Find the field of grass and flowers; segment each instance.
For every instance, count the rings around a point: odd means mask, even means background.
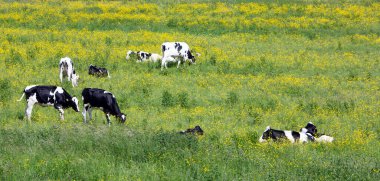
[[[0,1],[0,180],[273,180],[380,180],[380,3],[371,0],[353,1],[319,1],[299,0],[250,2],[246,1],[149,1]],[[92,112],[94,119],[88,124],[82,124],[82,115],[69,109],[65,110],[65,121],[59,120],[59,113],[53,108],[34,107],[31,124],[24,120],[25,102],[16,102],[26,85],[61,85],[71,94],[79,97],[83,88],[94,87],[109,90],[116,96],[122,112],[127,114],[126,124],[119,124],[114,118],[111,127],[107,127],[104,114],[100,110]],[[183,41],[188,43],[193,50],[202,54],[195,65],[183,65],[178,69],[173,66],[161,72],[159,64],[126,61],[125,57],[128,50],[141,50],[160,54],[160,45],[166,41]],[[298,130],[310,121],[317,125],[319,132],[333,136],[336,140],[331,144],[311,143],[307,144],[273,143],[259,144],[258,140],[267,125],[279,129]],[[80,77],[79,87],[73,88],[69,82],[60,83],[58,63],[63,56],[70,56]],[[111,79],[90,77],[87,73],[89,64],[105,67],[110,71]],[[199,125],[206,131],[203,136],[196,137],[179,135],[178,131]]]

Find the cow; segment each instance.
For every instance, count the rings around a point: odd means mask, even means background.
[[[59,75],[61,83],[62,83],[64,75],[68,77],[68,81],[71,81],[73,87],[78,86],[78,83],[79,75],[77,75],[75,71],[73,62],[72,61],[69,57],[64,57],[63,59],[62,57],[59,63],[60,75]]]
[[[108,76],[106,77],[110,78],[109,71],[105,68],[95,66],[91,64],[89,67],[89,72],[88,70],[89,75],[93,75],[99,77],[104,77]]]
[[[25,88],[21,97],[18,101],[21,101],[25,94],[26,96],[27,105],[26,109],[25,114],[30,123],[31,119],[31,115],[34,104],[38,104],[42,106],[52,106],[59,111],[61,120],[64,120],[64,109],[71,107],[73,109],[77,112],[79,112],[78,99],[75,97],[70,96],[70,94],[65,90],[61,87],[53,86],[46,86],[30,85]]]
[[[273,139],[271,140],[276,141],[283,139],[286,139],[291,141],[291,143],[299,142],[306,143],[304,142],[314,141],[314,137],[309,133],[307,133],[307,129],[303,128],[301,132],[291,131],[283,130],[279,130],[271,129],[271,127],[269,126],[267,126],[265,131],[263,133],[259,140],[259,142],[264,142],[269,139]]]
[[[195,126],[194,128],[190,128],[186,130],[181,131],[178,133],[183,134],[188,134],[199,135],[203,135],[204,133],[204,132],[199,125]]]
[[[303,128],[301,128],[301,130],[305,129],[307,133],[311,134],[315,139],[316,142],[321,142],[326,143],[331,142],[335,139],[332,137],[324,134],[318,133],[316,126],[311,122],[310,122]]]
[[[178,69],[181,62],[185,62],[189,60],[190,64],[195,64],[196,58],[192,53],[187,43],[183,42],[165,42],[161,45],[162,55],[161,65],[161,69],[162,71],[164,67],[167,68],[168,61],[169,62],[178,62],[177,67]],[[198,53],[195,54],[199,57],[201,55]]]
[[[137,54],[137,62],[155,62],[153,63],[157,62],[162,59],[162,56],[158,54],[154,53],[150,53],[142,51],[138,51]]]
[[[110,92],[106,91],[102,89],[94,88],[84,88],[82,92],[82,98],[84,106],[84,108],[82,114],[84,118],[84,123],[87,123],[86,115],[87,111],[91,121],[92,117],[92,108],[99,108],[105,113],[108,125],[110,126],[110,115],[112,115],[120,119],[123,124],[126,120],[126,118],[125,114],[121,113],[118,104],[114,95]]]

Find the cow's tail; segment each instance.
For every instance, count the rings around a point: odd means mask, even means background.
[[[16,101],[18,101],[18,102],[22,100],[25,94],[25,93],[24,91],[20,99]]]

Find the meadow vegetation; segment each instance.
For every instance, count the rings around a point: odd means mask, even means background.
[[[149,1],[132,1],[20,1],[0,1],[0,180],[254,180],[310,180],[380,180],[380,110],[380,3],[371,0],[355,1],[317,1],[299,0],[250,2],[246,1]],[[107,127],[104,114],[99,110],[93,112],[94,119],[87,124],[83,124],[82,115],[69,109],[65,111],[65,121],[60,121],[56,109],[34,106],[31,125],[24,120],[25,101],[17,102],[26,86],[33,85],[60,85],[73,95],[79,97],[83,88],[94,87],[109,90],[116,96],[122,112],[127,114],[126,124],[120,124],[113,118],[111,127]],[[178,70],[174,65],[161,72],[159,64],[126,61],[125,57],[128,50],[140,50],[161,54],[160,45],[166,41],[183,41],[188,43],[193,50],[202,54],[194,65],[182,64]],[[291,144],[286,142],[258,144],[258,139],[268,124],[273,128],[299,131],[310,120],[317,126],[319,131],[335,137],[333,144]],[[80,79],[79,86],[73,88],[69,82],[60,83],[58,63],[63,56],[71,57]],[[95,78],[87,74],[89,64],[105,67],[110,71],[111,78]],[[203,136],[196,137],[179,135],[178,131],[199,125],[206,131]]]

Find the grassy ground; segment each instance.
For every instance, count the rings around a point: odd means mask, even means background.
[[[346,180],[380,180],[379,124],[380,88],[380,26],[379,22],[380,4],[372,1],[347,1],[341,2],[319,1],[261,1],[254,3],[243,1],[206,1],[189,3],[185,1],[65,2],[55,1],[9,2],[0,2],[0,122],[0,176],[2,180],[176,180],[283,180],[287,179]],[[28,124],[24,119],[25,102],[16,102],[25,87],[32,84],[47,85],[60,85],[73,95],[80,97],[81,90],[86,87],[103,88],[114,93],[121,109],[127,116],[127,124],[121,125],[114,119],[111,128],[106,126],[104,114],[99,110],[94,112],[94,119],[88,124],[82,124],[82,115],[69,109],[65,111],[65,121],[59,121],[59,112],[51,108],[35,107],[32,114],[32,123]],[[183,65],[177,70],[174,65],[164,71],[160,71],[160,64],[125,61],[126,50],[142,50],[160,54],[160,45],[166,41],[186,41],[193,50],[202,54],[195,65]],[[334,137],[336,142],[330,144],[258,143],[258,138],[268,125],[278,129],[298,130],[310,121],[317,125],[318,130]],[[59,83],[58,62],[64,55],[72,58],[80,78],[79,87],[72,88],[69,82]],[[90,64],[106,67],[111,72],[111,78],[100,79],[87,75],[87,69]],[[176,132],[199,124],[205,131],[205,135],[200,137],[179,136]]]

